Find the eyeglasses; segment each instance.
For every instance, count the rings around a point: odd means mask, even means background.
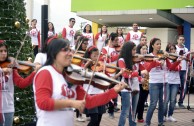
[[[170,50],[177,50],[174,48],[170,48]]]
[[[88,43],[84,43],[82,44],[88,45]]]
[[[74,52],[69,48],[61,48],[61,51],[64,52],[69,53]]]

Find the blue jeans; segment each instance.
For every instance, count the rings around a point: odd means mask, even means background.
[[[130,101],[131,93],[127,92],[121,92],[121,96],[122,100],[121,102],[122,106],[121,114],[120,115],[118,126],[123,126],[125,125],[126,117],[128,114],[129,116],[129,125],[132,126],[136,126],[136,124],[135,120],[134,120],[132,120],[132,116],[133,118],[134,119],[135,119],[135,114],[136,110],[139,97],[139,93],[135,94],[137,95],[132,96],[132,113],[131,110],[131,103]],[[133,117],[132,114],[133,113]]]
[[[180,84],[167,84],[165,88],[166,88],[166,94],[167,92],[166,97],[166,99],[164,101],[164,109],[163,107],[164,111],[163,109],[164,113],[165,118],[167,115],[167,109],[168,111],[168,117],[173,115],[174,108],[176,103],[176,96],[178,91],[179,85]],[[169,104],[169,110],[168,107],[168,102]]]
[[[162,124],[163,122],[163,83],[149,83],[149,87],[150,99],[150,105],[147,112],[146,120],[146,124],[149,125],[151,124],[151,119],[153,115],[153,113],[156,107],[158,101],[159,101],[158,116],[158,120],[159,124]]]
[[[4,121],[6,122],[1,123],[0,121],[0,126],[12,126],[13,125],[13,121],[14,113],[3,113]]]
[[[183,104],[183,103],[187,89],[187,82],[186,84],[186,88],[184,89],[184,84],[185,80],[186,72],[185,70],[182,70],[178,73],[180,73],[180,78],[181,82],[180,89],[180,96],[178,104]],[[184,94],[183,92],[184,91]]]

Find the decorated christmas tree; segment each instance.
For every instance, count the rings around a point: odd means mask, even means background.
[[[33,58],[32,45],[31,47],[30,37],[25,37],[27,32],[29,28],[29,23],[28,25],[29,20],[26,16],[26,13],[24,0],[0,0],[0,40],[5,40],[7,45],[8,45],[8,50],[9,56],[15,57],[21,45],[21,42],[25,42],[18,56],[18,60],[26,61],[30,56],[31,57]],[[24,89],[20,89],[16,87],[15,88],[15,95],[14,93],[15,101],[15,108],[14,121],[14,125],[25,125],[30,123],[34,121],[35,119],[34,99],[33,96],[32,86],[27,87],[29,88]],[[26,76],[26,73],[21,76]],[[23,39],[26,38],[25,40]]]

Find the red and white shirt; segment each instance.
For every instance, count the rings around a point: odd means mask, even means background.
[[[142,32],[138,31],[137,32],[131,31],[129,31],[126,37],[126,42],[129,41],[131,41],[135,43],[137,47],[138,44],[139,46],[141,35],[142,37]]]
[[[31,38],[31,41],[32,45],[38,46],[37,45],[40,47],[40,31],[36,28],[32,28],[34,29],[31,29],[29,33]]]
[[[99,51],[100,50],[105,46],[105,40],[108,39],[108,35],[109,37],[108,33],[100,35],[102,34],[100,33],[98,33],[97,35],[96,33],[95,40],[97,40],[97,44],[96,45]]]
[[[94,36],[93,33],[84,33],[83,31],[82,35],[89,39],[88,41],[88,45],[87,48],[91,47],[89,46],[94,46],[95,44],[94,40]]]
[[[184,56],[187,56],[188,52],[188,49],[185,47],[179,47],[177,44],[176,47],[176,53],[178,54],[182,51]],[[182,60],[181,63],[181,68],[182,66],[181,70],[186,70],[187,68],[187,64],[186,60]]]
[[[38,120],[37,122],[37,126],[73,126],[74,124],[74,112],[72,108],[56,109],[54,109],[54,103],[56,99],[60,100],[61,99],[72,99],[83,100],[85,93],[85,92],[81,86],[79,86],[73,85],[72,87],[68,87],[68,85],[63,75],[52,66],[43,66],[36,75],[34,79],[34,83],[33,88],[35,96],[35,102]],[[108,103],[111,99],[117,97],[117,94],[114,89],[111,89],[106,92],[105,93],[92,96],[88,95],[86,97],[86,103],[85,108],[90,109]]]
[[[68,26],[64,28],[63,29],[62,34],[62,38],[67,39],[70,41],[70,45],[71,47],[75,45],[74,38],[76,31],[75,29]]]
[[[124,38],[125,37],[120,36],[118,37],[119,41],[119,45],[123,45],[125,41]]]

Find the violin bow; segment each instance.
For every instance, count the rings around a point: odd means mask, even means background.
[[[78,50],[82,43],[82,40],[78,45],[78,46],[75,51],[74,53],[75,55],[78,51]],[[71,61],[74,57],[74,54],[71,59]]]
[[[18,51],[17,52],[15,59],[15,61],[17,61],[19,54],[20,53],[22,48],[24,44],[24,42],[26,39],[28,35],[26,34],[23,40],[20,42],[21,44]]]
[[[95,61],[94,69],[92,73],[92,75],[89,82],[87,89],[84,96],[84,100],[85,100],[87,93],[89,90],[92,80],[94,76],[94,74],[96,70],[97,65],[101,54],[100,52],[101,52],[103,47],[105,43],[104,42],[100,51],[99,49],[99,53],[96,63]]]
[[[106,56],[104,60],[104,64],[106,64],[108,57],[109,51],[110,39],[108,42],[108,48]],[[106,67],[106,65],[104,65],[103,69],[103,73],[105,73]]]

